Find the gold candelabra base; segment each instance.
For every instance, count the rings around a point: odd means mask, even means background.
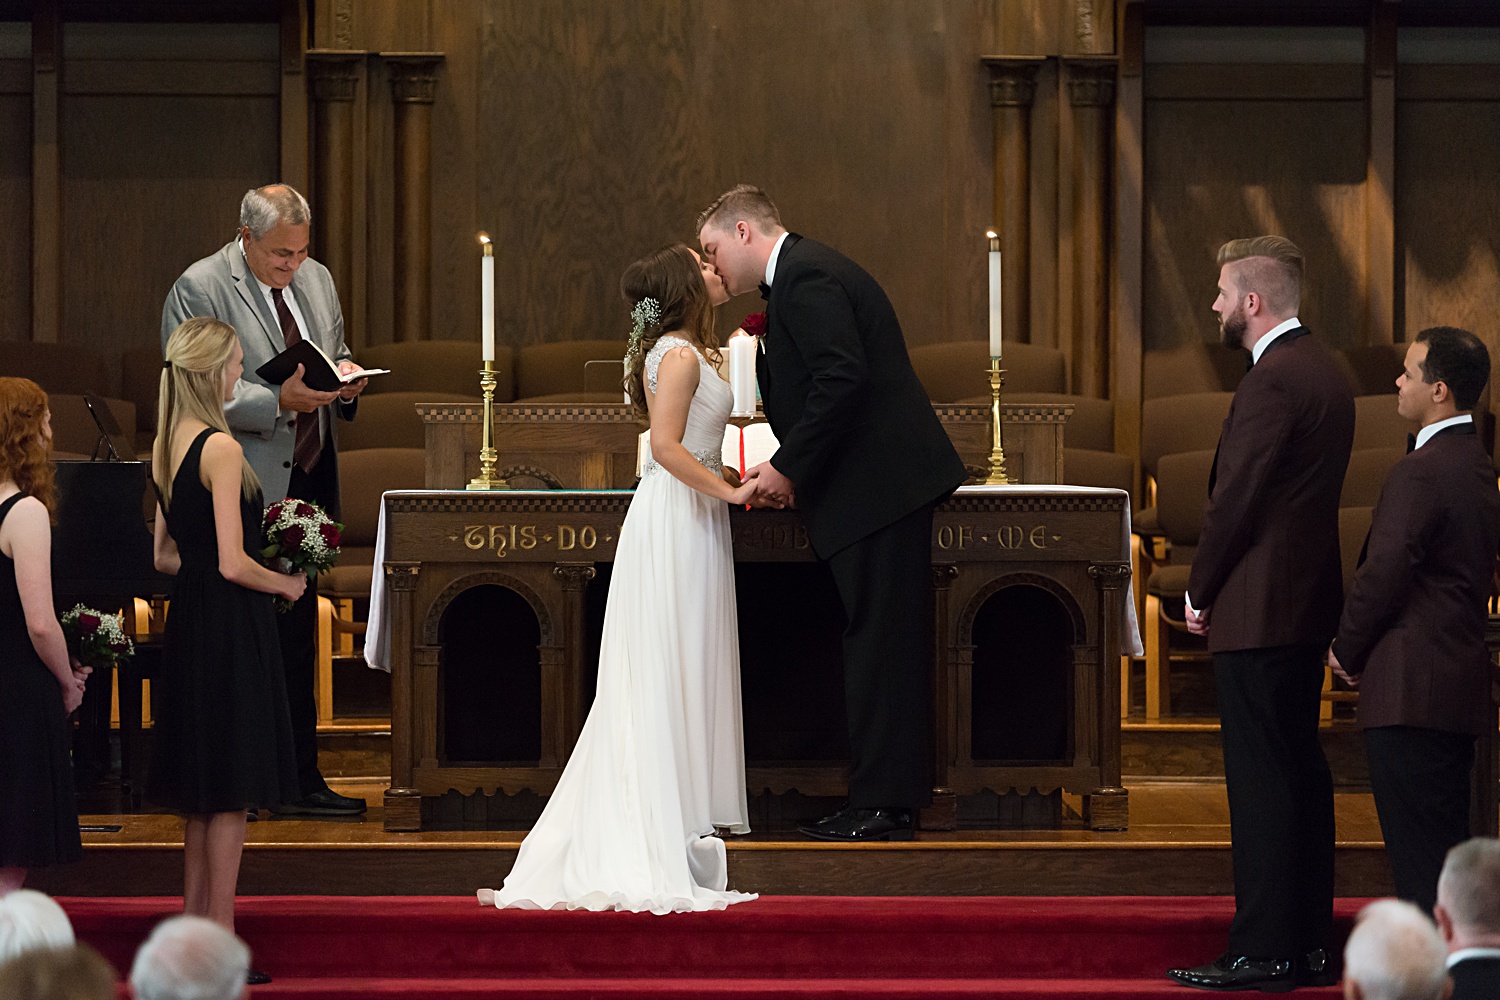
[[[496,475],[497,451],[493,445],[494,435],[494,394],[498,382],[492,361],[485,361],[480,373],[480,383],[483,399],[482,438],[479,475],[467,483],[467,490],[502,490],[510,488],[508,481]]]
[[[991,422],[992,446],[989,462],[989,474],[985,481],[984,485],[1011,485],[1013,481],[1006,474],[1002,434],[1002,409],[1001,398],[1004,381],[1004,371],[1001,367],[1001,358],[992,357],[987,371],[991,390]]]

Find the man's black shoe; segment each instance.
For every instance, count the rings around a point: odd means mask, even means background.
[[[1291,991],[1298,985],[1291,960],[1261,959],[1225,954],[1209,964],[1192,968],[1169,970],[1166,976],[1185,986],[1212,991],[1234,991],[1257,990],[1270,993]]]
[[[268,984],[272,982],[272,978],[267,974],[252,967],[248,971],[246,978],[247,985],[255,986]]]
[[[271,807],[271,811],[278,815],[347,816],[365,813],[367,806],[363,799],[342,796],[326,788],[313,793],[296,803],[288,803]]]
[[[1340,981],[1340,974],[1337,963],[1332,955],[1324,949],[1316,949],[1298,957],[1295,963],[1294,974],[1298,986],[1317,987],[1334,986]]]
[[[805,835],[820,840],[853,842],[868,841],[908,841],[914,838],[913,811],[908,809],[858,809],[846,807],[838,813],[816,823],[799,825],[798,830]]]

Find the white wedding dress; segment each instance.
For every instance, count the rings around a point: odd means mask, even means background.
[[[503,889],[479,889],[480,903],[499,907],[674,912],[709,910],[756,898],[754,894],[728,891],[726,850],[713,828],[748,833],[733,563],[727,505],[687,486],[652,461],[644,471],[619,535],[603,628],[596,696],[575,748],[543,813],[524,841]],[[682,443],[701,463],[718,473],[725,425],[733,402],[729,386],[699,354],[700,379],[691,404]],[[653,392],[661,358],[670,349],[691,345],[680,338],[664,335],[645,358],[645,378]]]

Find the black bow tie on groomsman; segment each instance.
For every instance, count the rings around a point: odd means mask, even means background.
[[[1413,434],[1408,434],[1406,440],[1406,453],[1409,454],[1413,452],[1416,448],[1416,436]]]
[[[771,290],[770,286],[764,282],[760,282],[758,286],[759,293],[762,299],[768,301]]]

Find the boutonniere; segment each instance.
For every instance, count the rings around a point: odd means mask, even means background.
[[[763,338],[766,332],[767,324],[765,312],[756,312],[746,316],[740,324],[740,329],[748,335],[755,338],[762,353],[765,351]]]

